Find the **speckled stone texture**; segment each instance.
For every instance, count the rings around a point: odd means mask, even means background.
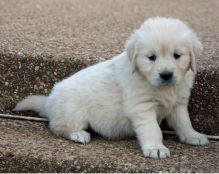
[[[219,167],[218,163],[219,159],[219,142],[214,141],[210,141],[209,146],[200,147],[181,144],[176,137],[172,136],[163,137],[165,138],[164,144],[170,149],[171,157],[167,159],[158,160],[154,159],[144,158],[137,141],[135,138],[122,140],[106,140],[96,135],[92,135],[92,139],[90,143],[86,145],[77,144],[59,137],[57,137],[50,132],[46,123],[42,123],[26,121],[0,119],[0,172],[203,172],[207,173],[212,172],[219,172]]]
[[[16,102],[30,94],[48,94],[53,84],[67,76],[93,63],[108,59],[123,51],[123,46],[127,38],[136,27],[137,29],[145,19],[152,16],[169,16],[179,18],[187,22],[198,34],[202,39],[204,47],[204,52],[198,59],[198,74],[197,79],[189,107],[193,124],[196,129],[207,134],[219,134],[219,74],[218,70],[219,64],[218,58],[219,52],[219,25],[218,21],[219,11],[219,0],[201,0],[197,1],[189,0],[180,0],[176,1],[168,0],[137,0],[116,0],[118,1],[108,0],[104,1],[100,0],[20,0],[19,2],[15,0],[0,0],[0,11],[0,113],[10,113]],[[32,113],[26,112],[21,114],[35,115]]]

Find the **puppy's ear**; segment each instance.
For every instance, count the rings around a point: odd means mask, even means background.
[[[137,55],[136,46],[137,41],[136,34],[135,32],[134,34],[132,34],[130,38],[126,41],[125,48],[131,64],[132,69],[132,73],[134,73],[136,69],[136,59]]]
[[[193,33],[192,40],[190,48],[190,53],[191,61],[190,66],[191,70],[195,73],[197,72],[196,65],[196,57],[200,56],[202,51],[203,51],[203,47],[202,44],[198,38],[195,33]]]

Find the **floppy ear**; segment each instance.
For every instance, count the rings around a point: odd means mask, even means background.
[[[126,41],[125,48],[131,64],[132,72],[133,73],[135,72],[136,68],[136,56],[137,58],[136,46],[137,40],[135,32],[134,35],[133,33],[129,40]]]
[[[191,70],[195,73],[197,72],[196,65],[196,57],[200,56],[200,55],[203,50],[203,49],[202,45],[197,36],[193,33],[193,34],[190,50],[190,55],[191,59],[190,66]]]

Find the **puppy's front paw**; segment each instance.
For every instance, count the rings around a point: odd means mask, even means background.
[[[209,142],[206,135],[202,134],[198,132],[194,131],[193,133],[186,136],[181,136],[180,138],[181,142],[188,144],[195,145],[200,145],[204,146],[202,145],[207,145]]]
[[[85,144],[89,143],[91,138],[90,139],[90,134],[87,132],[83,130],[80,131],[71,133],[70,138],[70,140],[72,140],[79,143]]]
[[[168,157],[170,156],[170,152],[168,148],[167,149],[164,145],[160,144],[162,145],[146,146],[145,146],[142,148],[144,156],[147,157],[156,158],[156,159],[160,158],[159,159]]]

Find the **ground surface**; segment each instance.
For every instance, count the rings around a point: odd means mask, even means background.
[[[141,152],[137,141],[135,138],[131,139],[110,141],[102,138],[96,135],[92,136],[92,142],[86,145],[80,145],[53,135],[48,131],[48,127],[46,123],[40,123],[25,121],[17,121],[0,119],[0,171],[5,172],[83,172],[160,172],[158,171],[167,172],[219,172],[219,167],[218,163],[219,159],[219,155],[218,142],[211,141],[209,146],[201,147],[186,145],[179,143],[175,137],[165,137],[164,144],[170,149],[171,157],[167,159],[159,160],[144,158]]]
[[[159,16],[175,17],[187,22],[200,36],[204,47],[204,53],[197,59],[198,67],[198,72],[189,107],[191,117],[194,127],[202,133],[219,135],[219,55],[219,24],[218,20],[219,14],[219,0],[180,0],[176,1],[170,0],[125,0],[19,0],[0,0],[0,113],[6,113],[38,116],[30,112],[20,113],[15,113],[11,111],[17,101],[30,94],[48,94],[53,84],[85,67],[97,62],[108,59],[123,51],[125,41],[133,31],[148,17]],[[218,165],[218,149],[219,143],[212,141],[208,147],[196,147],[184,145],[177,142],[175,138],[168,138],[165,142],[171,150],[172,158],[165,160],[150,160],[143,157],[140,151],[136,139],[117,141],[108,141],[98,137],[93,138],[93,142],[85,147],[53,136],[48,131],[47,124],[5,120],[1,120],[0,131],[0,171],[4,172],[9,171],[107,171],[180,171],[219,172]]]

